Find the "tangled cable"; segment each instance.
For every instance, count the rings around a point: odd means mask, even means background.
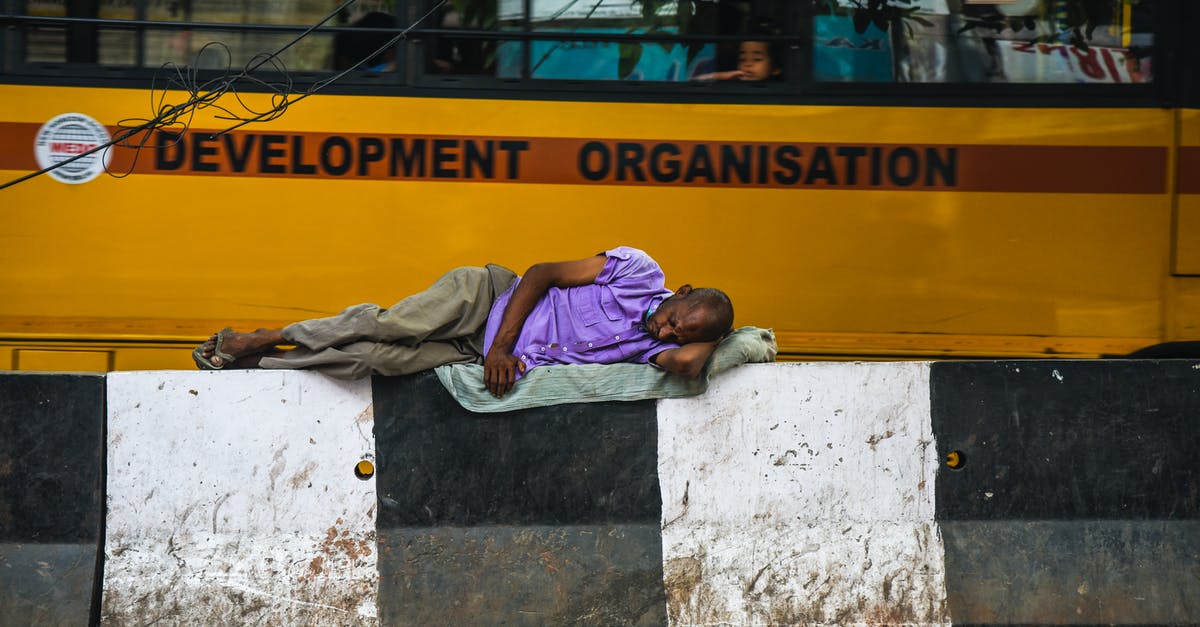
[[[158,73],[152,81],[150,92],[151,110],[156,112],[151,118],[127,118],[118,122],[119,130],[111,140],[44,168],[0,185],[1,190],[41,175],[98,152],[107,151],[114,146],[132,149],[134,154],[127,171],[119,172],[110,171],[106,159],[100,159],[107,173],[116,178],[124,178],[133,172],[142,149],[148,144],[155,131],[164,130],[175,138],[162,146],[168,147],[182,141],[197,111],[211,107],[219,112],[214,117],[235,123],[214,133],[211,137],[218,137],[251,123],[269,121],[281,117],[288,107],[318,92],[353,71],[364,62],[395,45],[449,0],[441,0],[422,16],[382,45],[346,69],[328,78],[315,82],[302,92],[294,90],[293,79],[279,55],[319,28],[358,0],[346,0],[334,10],[275,51],[256,55],[249,60],[242,69],[235,71],[232,65],[232,54],[227,46],[220,42],[209,42],[196,51],[194,66],[179,66],[172,62],[162,65],[159,73],[167,75],[166,84],[160,90]],[[224,53],[226,61],[224,71],[217,77],[201,82],[198,68],[200,57],[214,50]],[[267,92],[271,94],[270,106],[259,112],[244,99],[238,87],[253,86],[252,93]],[[180,104],[169,104],[165,101],[170,91],[185,91],[190,97]],[[275,80],[267,80],[255,74],[265,66],[270,66]],[[237,103],[222,103],[222,99],[230,94]]]

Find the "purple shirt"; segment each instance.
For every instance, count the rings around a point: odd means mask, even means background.
[[[542,365],[631,362],[646,363],[654,356],[679,345],[659,341],[648,334],[643,323],[645,313],[673,294],[665,288],[665,277],[657,263],[641,250],[623,246],[605,252],[606,263],[591,285],[566,288],[552,288],[539,300],[521,328],[512,352],[526,364],[527,369]],[[484,347],[485,355],[492,345],[513,291],[519,283],[515,283],[494,302],[486,324]]]

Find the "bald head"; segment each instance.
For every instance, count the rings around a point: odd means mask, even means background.
[[[733,307],[730,299],[723,291],[713,288],[694,288],[684,296],[684,300],[692,307],[701,309],[704,313],[705,323],[701,341],[713,341],[721,338],[731,330],[734,317]]]

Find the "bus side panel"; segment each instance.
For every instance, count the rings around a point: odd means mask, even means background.
[[[1179,143],[1175,183],[1177,199],[1174,239],[1174,258],[1168,318],[1169,331],[1168,340],[1190,340],[1200,338],[1200,110],[1194,109],[1179,110]]]
[[[1200,275],[1200,109],[1186,109],[1179,112],[1179,146],[1175,184],[1178,197],[1178,211],[1175,234],[1175,256],[1173,272],[1178,275]]]
[[[830,354],[829,342],[851,342],[853,354],[952,354],[957,343],[1009,338],[1026,354],[1064,339],[1103,350],[1149,344],[1164,336],[1163,295],[1170,264],[1171,199],[1165,184],[1174,113],[1150,109],[935,109],[539,102],[320,96],[296,105],[280,118],[222,140],[196,131],[176,145],[156,135],[134,164],[129,150],[113,159],[136,174],[68,185],[44,176],[4,190],[5,228],[0,233],[0,323],[4,337],[51,336],[68,326],[76,339],[99,327],[109,336],[193,341],[229,323],[274,324],[333,313],[357,301],[387,304],[425,287],[451,266],[495,262],[521,271],[537,261],[579,258],[622,243],[647,249],[664,265],[670,288],[686,282],[725,288],[736,302],[737,323],[775,328],[784,354]],[[124,118],[146,113],[146,91],[0,86],[1,175],[9,179],[34,168],[31,143],[41,125],[60,112],[83,112],[113,129]],[[487,177],[466,167],[467,151],[492,149],[499,163]],[[425,160],[421,176],[394,173],[419,145]],[[218,130],[229,123],[198,114],[192,129]],[[379,146],[409,150],[370,160]],[[751,160],[743,173],[729,161],[740,154]],[[504,165],[520,152],[520,167]]]

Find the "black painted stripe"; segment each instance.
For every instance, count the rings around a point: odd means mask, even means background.
[[[1200,519],[1200,468],[1194,451],[1200,450],[1200,370],[1193,361],[1112,361],[933,363],[931,370],[931,415],[940,455],[961,450],[964,464],[955,472],[943,465],[937,476],[937,520],[1080,520]]]
[[[960,453],[961,468],[952,470],[943,462],[936,477],[936,513],[945,546],[945,576],[949,614],[955,624],[1200,624],[1200,606],[1195,593],[1200,574],[1200,470],[1194,452],[1200,443],[1200,364],[1192,360],[1091,361],[934,363],[931,368],[931,414],[939,454]]]
[[[373,382],[376,445],[379,454],[377,484],[381,502],[380,527],[464,525],[573,525],[627,523],[658,524],[661,512],[660,492],[657,474],[657,428],[654,402],[573,404],[500,414],[472,414],[457,404],[430,372],[407,377],[376,377]]]
[[[0,373],[0,624],[87,624],[96,617],[95,602],[98,598],[100,565],[97,560],[102,532],[103,431],[105,406],[105,378],[99,375]]]
[[[379,611],[382,624],[413,625],[452,624],[560,625],[571,624],[662,625],[667,623],[661,547],[661,499],[657,473],[657,423],[655,402],[574,404],[501,414],[473,414],[461,408],[442,387],[434,374],[427,372],[407,377],[374,377],[373,386],[379,501]]]
[[[101,519],[101,471],[105,381],[103,376],[19,373],[0,374],[0,542],[94,542],[98,536]]]
[[[382,530],[379,536],[380,559],[379,610],[382,625],[640,625],[655,627],[667,624],[659,524],[648,525],[417,527]]]
[[[1200,622],[1200,596],[1196,595],[1200,578],[1200,521],[1129,521],[944,521],[940,523],[945,550],[947,601],[954,624],[1057,624],[1194,625]]]

